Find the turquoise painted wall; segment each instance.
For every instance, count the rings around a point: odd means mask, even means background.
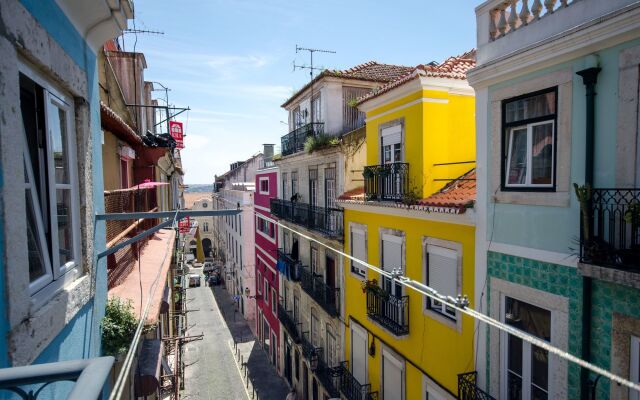
[[[495,204],[488,200],[487,218],[487,237],[497,242],[569,254],[578,254],[579,222],[579,205],[572,190],[569,207],[526,206],[509,204]],[[640,44],[640,39],[597,52],[602,70],[598,78],[596,105],[596,129],[595,186],[606,187],[611,186],[615,183],[616,147],[614,132],[617,128],[618,80],[618,58],[621,50]],[[573,84],[572,105],[571,171],[570,182],[584,183],[585,128],[585,90],[581,77],[574,74]],[[550,67],[518,78],[500,83],[489,88],[490,95],[497,90],[555,71],[571,68],[574,73],[586,68],[586,56],[569,62]],[[500,149],[493,149],[489,146],[487,159],[491,160],[495,157],[500,157]],[[487,132],[493,131],[491,109],[489,109]],[[494,193],[486,193],[489,200]]]
[[[91,134],[93,145],[92,151],[93,165],[92,169],[94,210],[97,214],[104,211],[101,141],[98,78],[96,67],[96,55],[59,7],[55,0],[20,0],[23,5],[52,37],[86,73],[87,81]],[[38,357],[36,362],[47,362],[101,356],[99,324],[103,316],[107,297],[107,284],[106,261],[102,260],[97,267],[95,292],[93,300],[83,307],[68,325]],[[106,236],[104,223],[97,224],[94,236],[94,248],[97,252],[106,247]]]

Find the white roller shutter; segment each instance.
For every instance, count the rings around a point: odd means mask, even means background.
[[[437,290],[440,294],[454,297],[458,295],[457,280],[458,253],[454,250],[432,245],[427,245],[428,258],[428,285]]]
[[[396,236],[388,235],[383,235],[383,270],[390,272],[395,268],[402,268],[402,238]]]
[[[360,384],[366,384],[368,380],[367,377],[367,367],[366,363],[367,357],[367,333],[362,328],[352,325],[351,334],[352,347],[351,362],[351,368],[352,374]]]
[[[359,260],[367,261],[365,239],[365,231],[357,229],[352,229],[351,234],[352,256]],[[366,267],[352,260],[353,270],[364,277],[366,272]]]
[[[383,352],[383,400],[403,400],[403,395],[404,391],[402,363],[387,352]]]
[[[382,141],[382,145],[385,146],[394,144],[401,143],[402,137],[401,139],[402,126],[398,124],[387,128],[382,129],[381,133]]]

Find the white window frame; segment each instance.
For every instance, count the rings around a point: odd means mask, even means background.
[[[526,124],[518,126],[510,127],[508,131],[508,140],[506,141],[507,149],[507,158],[504,174],[505,178],[504,186],[507,188],[553,188],[555,184],[556,154],[555,138],[556,134],[555,127],[555,122],[552,117],[548,120]],[[532,142],[533,127],[551,124],[552,136],[552,161],[551,176],[552,180],[550,184],[535,184],[531,183],[532,164],[533,159],[532,152],[533,143]],[[527,132],[526,169],[525,184],[512,184],[508,183],[509,169],[511,164],[513,135],[514,131],[522,129],[526,127]]]
[[[441,252],[444,253],[455,253],[455,260],[456,266],[455,273],[456,289],[457,293],[438,293],[442,295],[454,297],[461,293],[461,253],[459,248],[454,248],[454,246],[447,246],[446,243],[439,243],[437,244],[428,240],[423,247],[424,251],[425,264],[423,282],[429,287],[429,277],[430,273],[429,268],[429,254]],[[440,304],[435,304],[436,301],[425,296],[424,307],[426,312],[438,315],[456,322],[459,317],[458,313],[454,310],[451,312],[443,302],[436,302]]]
[[[500,360],[500,398],[507,398],[508,382],[508,339],[509,333],[502,331],[500,334],[500,350],[501,355]],[[531,342],[523,341],[522,390],[522,400],[530,400],[531,380],[531,357],[532,353],[531,348]],[[518,297],[505,294],[501,294],[500,301],[500,321],[506,323],[505,318],[506,296],[522,302],[544,309],[550,313],[550,325],[551,339],[553,342],[554,326],[554,310],[548,308],[527,300],[523,300]],[[548,398],[554,398],[553,384],[554,358],[549,352],[548,363],[548,379],[547,377],[548,386],[547,390]]]
[[[350,255],[355,257],[354,252],[354,233],[358,235],[362,235],[364,242],[364,258],[362,261],[368,262],[368,243],[367,230],[366,226],[362,226],[353,224],[350,227],[350,235],[349,239],[350,243]],[[350,271],[352,275],[361,280],[367,278],[367,269],[364,265],[359,264],[352,260],[350,260],[351,264],[350,267]]]
[[[422,377],[422,400],[456,400],[450,394],[440,387],[437,383],[432,380],[427,376],[423,374]]]
[[[269,177],[259,177],[259,184],[258,186],[259,194],[269,195],[270,191],[269,184]],[[262,190],[262,182],[267,182],[267,190],[265,191]]]
[[[640,337],[632,336],[630,338],[630,365],[629,369],[630,375],[629,380],[635,383],[640,383]],[[640,400],[640,393],[633,390],[629,390],[629,400]]]
[[[384,397],[385,390],[384,387],[384,360],[388,359],[401,370],[401,399],[405,400],[406,392],[406,373],[405,360],[400,356],[383,344],[381,349],[382,355],[380,358],[380,385],[382,400],[386,400]]]
[[[67,132],[67,138],[66,149],[68,158],[69,178],[69,184],[59,184],[55,182],[55,174],[51,172],[47,178],[47,185],[49,189],[50,217],[49,215],[53,254],[49,254],[48,245],[44,236],[44,222],[39,212],[34,212],[40,244],[43,249],[43,255],[46,271],[44,275],[29,283],[29,292],[32,297],[32,302],[39,304],[49,298],[62,287],[76,279],[80,273],[78,266],[82,264],[79,195],[78,190],[79,186],[77,166],[77,144],[75,122],[75,111],[72,98],[59,90],[44,77],[19,59],[18,64],[18,72],[23,74],[44,89],[45,117],[47,132],[47,162],[49,171],[55,171],[51,154],[51,141],[49,129],[51,125],[51,107],[57,107],[64,110],[66,116]],[[73,245],[74,260],[68,262],[58,267],[53,267],[60,264],[58,250],[56,192],[57,188],[70,190]],[[23,124],[21,129],[24,142],[23,152],[28,161],[29,154],[26,139],[26,134]],[[30,182],[34,182],[31,162],[27,162],[27,170]],[[34,207],[40,208],[38,196],[31,190]],[[30,188],[32,183],[25,183],[25,190]]]

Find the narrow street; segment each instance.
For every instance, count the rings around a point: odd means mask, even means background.
[[[188,311],[187,321],[188,327],[186,336],[202,334],[204,339],[187,343],[184,350],[185,376],[185,389],[182,394],[183,399],[232,400],[242,400],[251,399],[252,393],[247,391],[247,386],[243,378],[244,374],[234,356],[233,337],[237,340],[244,361],[248,361],[249,375],[255,377],[253,381],[259,394],[259,399],[285,399],[288,389],[283,379],[278,376],[274,367],[268,363],[268,359],[253,337],[247,323],[239,313],[234,313],[235,307],[230,296],[222,286],[207,287],[202,277],[202,286],[188,289],[186,307]]]

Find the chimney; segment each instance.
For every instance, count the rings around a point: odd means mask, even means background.
[[[274,152],[274,144],[263,144],[263,155],[265,160],[270,160],[273,158]]]

